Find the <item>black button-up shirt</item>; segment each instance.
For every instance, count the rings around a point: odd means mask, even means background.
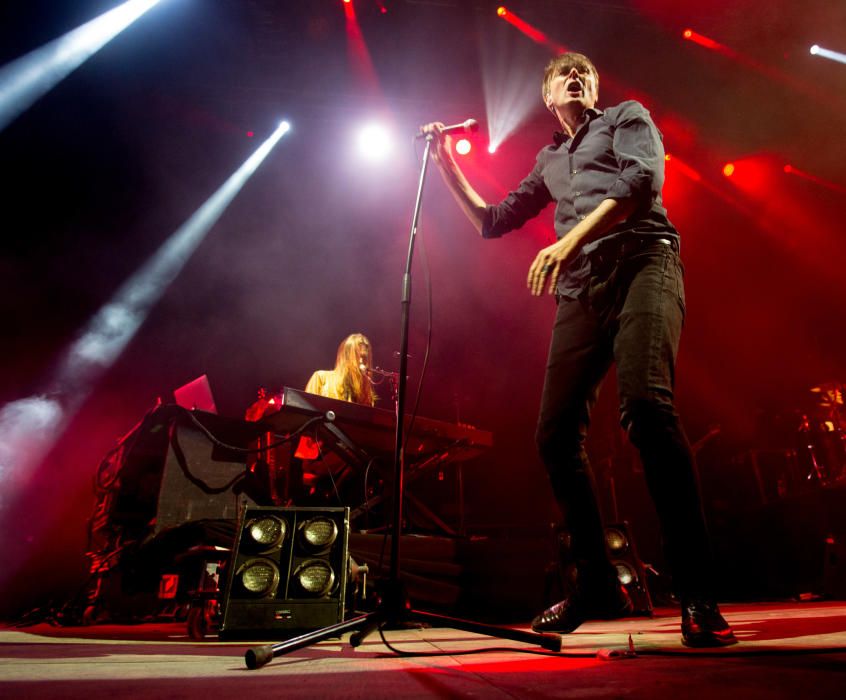
[[[542,148],[533,171],[501,203],[487,206],[483,224],[482,237],[493,238],[518,228],[552,202],[556,203],[554,225],[557,237],[563,237],[605,199],[634,199],[639,203],[636,211],[601,237],[586,244],[558,280],[557,294],[576,298],[590,271],[590,255],[598,246],[615,237],[626,235],[669,237],[678,236],[662,204],[661,191],[664,179],[664,152],[660,133],[645,108],[637,101],[627,101],[603,111],[590,108],[573,138],[559,132],[555,134],[555,143]]]

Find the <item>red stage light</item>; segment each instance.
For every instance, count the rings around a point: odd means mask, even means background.
[[[497,10],[497,15],[501,17],[503,17],[507,14],[507,10],[504,6],[500,6]]]
[[[804,80],[796,75],[794,70],[787,71],[779,67],[763,63],[754,57],[718,42],[691,29],[684,29],[683,34],[684,38],[703,47],[721,54],[743,66],[809,95],[822,102],[835,106],[831,94],[822,90],[811,81]]]
[[[717,51],[733,59],[737,60],[738,54],[727,47],[712,39],[696,32],[690,29],[686,29],[683,33],[684,38],[689,40],[706,48]]]
[[[723,174],[727,177],[731,177],[735,171],[735,165],[732,163],[727,163],[722,170]]]
[[[783,165],[783,173],[799,177],[823,187],[841,194],[846,194],[846,186],[838,183],[830,181],[817,175],[802,170],[789,164]]]
[[[246,134],[247,137],[251,138],[254,136],[254,132],[252,131],[247,131]]]
[[[665,161],[669,164],[667,168],[668,178],[669,180],[669,173],[673,172],[677,172],[684,175],[695,182],[701,182],[702,178],[699,172],[679,158],[668,153],[665,156]]]
[[[506,8],[502,7],[503,12],[498,14],[502,18],[531,39],[537,43],[544,44],[553,48],[558,48],[557,45],[553,44],[542,31],[531,25],[512,12],[506,10]]]
[[[379,81],[373,65],[371,57],[360,26],[357,19],[355,5],[351,0],[344,0],[343,5],[345,17],[347,40],[347,52],[349,61],[354,71],[357,83],[372,97],[380,98]]]

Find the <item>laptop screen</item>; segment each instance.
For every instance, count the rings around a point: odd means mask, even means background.
[[[182,407],[191,410],[199,410],[211,413],[217,413],[217,411],[207,375],[205,374],[174,390],[174,397],[177,404]]]

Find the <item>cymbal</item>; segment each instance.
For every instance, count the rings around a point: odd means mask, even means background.
[[[841,382],[823,382],[816,386],[810,388],[809,392],[816,393],[843,392],[846,385]]]
[[[817,405],[826,408],[834,408],[844,406],[844,394],[846,394],[846,385],[836,382],[827,382],[811,388],[810,392],[818,395],[817,400]]]

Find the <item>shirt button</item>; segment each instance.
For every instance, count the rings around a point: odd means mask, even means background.
[[[578,169],[573,169],[570,173],[574,175],[578,173]]]
[[[583,220],[586,218],[585,215],[579,215],[578,219]]]
[[[577,191],[574,193],[576,197],[581,196],[582,193],[579,191]]]

